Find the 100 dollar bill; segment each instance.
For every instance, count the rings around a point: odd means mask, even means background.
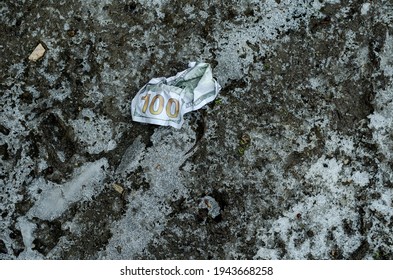
[[[192,62],[187,70],[182,71],[175,76],[168,78],[153,78],[139,91],[133,99],[131,105],[131,112],[133,121],[180,128],[184,122],[183,115],[188,112],[199,109],[206,104],[214,100],[221,88],[217,81],[213,79],[211,67],[208,63],[198,63]]]

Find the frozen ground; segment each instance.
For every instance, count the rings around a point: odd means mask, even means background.
[[[393,259],[393,3],[389,1],[320,1],[316,0],[202,1],[149,0],[129,1],[55,1],[0,1],[1,64],[0,83],[0,259],[361,259]],[[181,130],[131,122],[129,103],[140,87],[152,77],[169,76],[185,69],[189,61],[205,61],[211,63],[213,71],[223,88],[217,100],[199,111],[188,114]],[[36,62],[29,61],[28,56],[41,41],[47,49],[44,57]],[[122,195],[113,187],[125,189]],[[203,205],[215,205],[214,210]]]

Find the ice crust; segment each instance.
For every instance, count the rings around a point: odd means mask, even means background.
[[[72,180],[62,185],[51,183],[46,183],[43,179],[39,179],[31,184],[31,188],[35,189],[39,188],[43,190],[38,199],[28,213],[29,217],[36,217],[43,220],[52,220],[57,218],[65,212],[71,204],[80,201],[91,200],[93,196],[101,191],[104,187],[103,180],[105,177],[105,170],[108,166],[108,163],[106,159],[102,159],[95,162],[86,164],[76,172]]]
[[[38,253],[32,251],[33,245],[33,241],[35,237],[34,231],[37,226],[30,220],[34,218],[51,221],[61,216],[74,203],[92,200],[94,196],[101,192],[104,186],[103,180],[106,178],[105,169],[108,168],[108,164],[107,159],[103,158],[95,162],[85,164],[75,172],[72,180],[62,185],[46,182],[42,178],[32,182],[30,189],[35,190],[40,189],[44,190],[39,195],[37,200],[24,217],[18,218],[18,225],[21,231],[25,248],[23,253],[19,258],[43,258]]]

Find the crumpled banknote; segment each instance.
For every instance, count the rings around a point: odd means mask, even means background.
[[[201,63],[191,62],[188,69],[178,73],[175,76],[167,78],[163,77],[151,79],[147,84],[142,87],[133,99],[131,105],[131,114],[134,121],[166,126],[170,126],[180,129],[184,121],[183,115],[191,111],[199,109],[206,104],[214,100],[221,88],[217,81],[212,77],[212,69],[208,63]]]

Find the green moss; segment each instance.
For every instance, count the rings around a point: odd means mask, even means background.
[[[222,99],[221,98],[217,98],[217,100],[216,98],[214,102],[215,104],[216,105],[222,104]]]
[[[245,133],[244,133],[239,140],[239,146],[238,151],[241,156],[243,156],[245,152],[249,147],[251,142],[251,139],[249,135]]]

